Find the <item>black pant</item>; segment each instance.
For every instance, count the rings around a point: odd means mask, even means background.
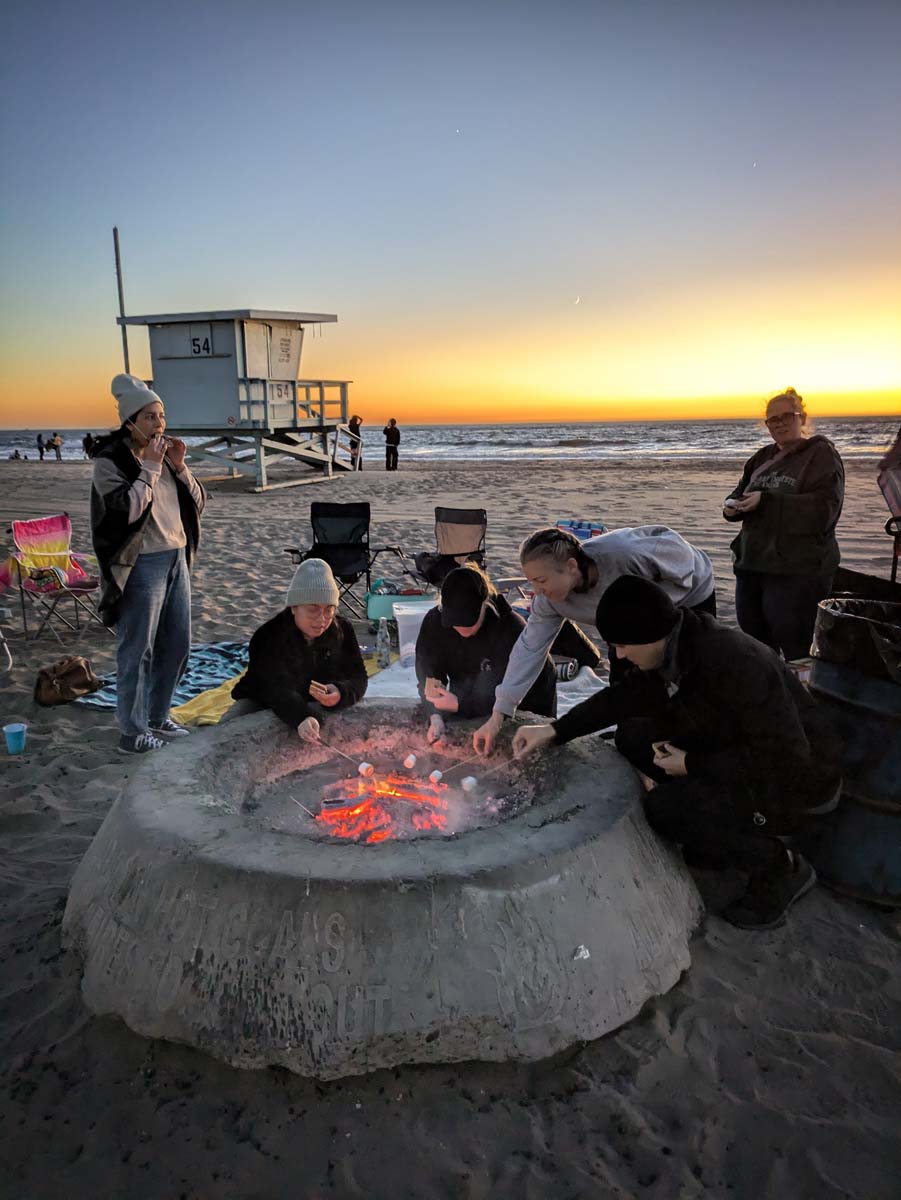
[[[398,466],[398,447],[391,445],[386,445],[386,470],[397,470]]]
[[[746,633],[784,655],[786,661],[809,656],[818,603],[830,593],[833,575],[794,576],[742,571],[736,573],[736,614],[739,627]]]
[[[617,656],[614,647],[608,643],[607,652],[610,666],[609,681],[611,685],[620,680],[630,664]],[[717,613],[716,594],[715,588],[705,600],[691,607],[692,611],[699,613],[707,613],[715,617]]]
[[[702,858],[715,867],[733,867],[753,873],[766,873],[786,861],[786,849],[780,838],[798,832],[802,826],[803,814],[775,808],[772,788],[756,788],[740,778],[723,787],[687,776],[671,777],[654,765],[652,742],[666,739],[672,733],[644,718],[636,718],[619,724],[616,735],[616,747],[639,770],[657,782],[657,786],[644,796],[644,809],[649,824],[663,839],[681,844],[690,857]]]

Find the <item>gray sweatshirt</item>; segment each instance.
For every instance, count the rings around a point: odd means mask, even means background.
[[[186,537],[182,524],[175,482],[169,471],[164,472],[160,462],[140,460],[141,472],[130,486],[129,495],[128,520],[129,524],[136,522],[151,501],[153,506],[143,533],[140,549],[141,555],[180,548],[186,544]],[[123,485],[124,477],[111,459],[102,456],[94,462],[93,481],[101,495]],[[188,486],[200,512],[203,507],[203,492],[185,465],[178,474],[179,479]]]
[[[543,596],[535,596],[526,626],[513,646],[504,677],[495,692],[495,711],[511,717],[541,671],[546,656],[565,618],[594,626],[597,605],[606,588],[622,574],[636,575],[658,583],[677,606],[691,608],[708,599],[715,587],[712,565],[707,555],[690,544],[675,531],[665,526],[654,525],[613,530],[583,543],[582,548],[598,569],[598,582],[587,591],[570,593],[565,601],[553,603]]]

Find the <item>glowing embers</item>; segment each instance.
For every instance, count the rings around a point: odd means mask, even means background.
[[[382,777],[376,776],[341,779],[323,788],[320,811],[314,819],[330,836],[343,840],[371,843],[400,838],[404,839],[431,832],[451,832],[449,825],[450,804],[447,785],[422,781],[414,782],[407,776],[390,773]]]

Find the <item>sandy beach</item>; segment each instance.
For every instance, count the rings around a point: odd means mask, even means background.
[[[25,1199],[266,1200],[331,1197],[487,1200],[491,1198],[706,1197],[887,1200],[898,1195],[901,1161],[898,1123],[901,1034],[900,916],[816,888],[780,930],[750,935],[708,915],[691,944],[692,966],[672,991],[650,1003],[630,1026],[557,1059],[530,1066],[473,1064],[399,1069],[325,1085],[277,1071],[236,1072],[187,1047],[144,1040],[113,1019],[93,1019],[80,1002],[78,965],[60,946],[60,922],[72,873],[136,762],[117,756],[114,714],[75,706],[41,710],[30,699],[37,669],[68,653],[84,653],[101,673],[112,665],[112,638],[98,627],[61,649],[51,638],[25,645],[11,592],[13,671],[0,676],[0,714],[29,723],[27,752],[2,761],[0,893],[4,971],[0,1002],[3,1054],[0,1196]],[[231,482],[212,483],[193,583],[193,641],[243,639],[279,608],[292,567],[282,547],[308,543],[310,500],[371,501],[373,545],[399,544],[409,551],[432,548],[435,504],[487,507],[489,567],[494,575],[517,574],[516,544],[530,531],[564,516],[599,517],[610,526],[667,523],[710,554],[716,569],[720,617],[735,620],[729,542],[734,533],[720,517],[720,502],[740,476],[740,461],[498,464],[447,463],[412,469],[402,461],[396,475],[375,469],[332,482],[253,495]],[[90,463],[0,463],[0,530],[14,518],[69,512],[77,548],[90,550],[88,514]],[[847,497],[839,532],[844,566],[887,577],[891,557],[873,459],[847,462]]]

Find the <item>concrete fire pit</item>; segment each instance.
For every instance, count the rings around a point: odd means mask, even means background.
[[[423,720],[412,700],[361,706],[329,719],[324,735],[354,761],[303,744],[269,712],[196,733],[141,765],[112,809],[75,874],[64,919],[64,938],[84,959],[84,1001],[97,1014],[116,1014],[140,1034],[191,1044],[239,1068],[278,1064],[304,1075],[332,1078],[410,1062],[537,1059],[614,1029],[634,1016],[650,996],[667,991],[689,965],[688,939],[700,913],[700,901],[687,872],[644,823],[636,774],[610,746],[593,737],[511,765],[508,734],[490,761],[450,770],[472,750],[463,722],[443,749],[425,746]],[[366,793],[391,810],[364,827],[334,822],[335,789],[345,789],[351,807]],[[371,780],[357,774],[355,763],[373,764]],[[434,769],[442,769],[448,781],[428,783]],[[465,794],[459,782],[469,774],[476,781]],[[412,771],[401,765],[411,752],[418,760]]]

